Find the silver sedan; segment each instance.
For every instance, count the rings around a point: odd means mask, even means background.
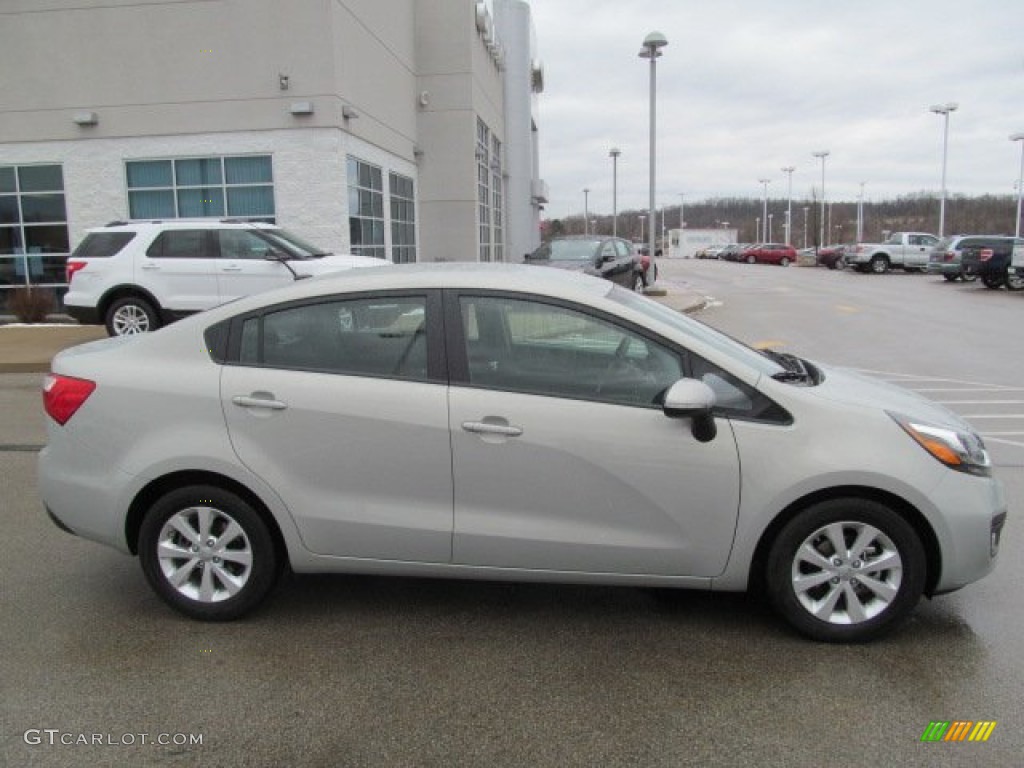
[[[193,618],[223,620],[242,616],[262,602],[285,565],[298,572],[347,572],[733,590],[763,588],[785,620],[804,635],[828,642],[878,638],[908,615],[921,595],[952,591],[986,575],[994,566],[1007,505],[980,438],[954,414],[915,395],[790,355],[758,352],[637,294],[599,279],[530,266],[409,265],[310,280],[214,309],[149,335],[96,342],[58,354],[44,388],[49,444],[40,456],[41,496],[59,527],[138,556],[149,583],[168,604]]]

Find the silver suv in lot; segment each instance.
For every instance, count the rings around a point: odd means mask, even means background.
[[[285,285],[297,279],[360,266],[380,266],[382,260],[359,256],[337,256],[323,251],[273,224],[232,220],[181,220],[116,222],[90,230],[66,262],[69,289],[64,298],[65,311],[83,324],[104,324],[111,336],[148,332],[181,317],[249,295]]]
[[[994,567],[1007,504],[982,441],[961,417],[913,393],[790,355],[757,351],[626,288],[579,273],[520,265],[431,264],[364,270],[308,281],[210,310],[154,334],[93,342],[58,354],[44,386],[48,441],[38,460],[41,496],[54,522],[68,531],[139,556],[144,574],[162,599],[188,616],[218,621],[242,616],[266,598],[281,569],[473,579],[540,581],[730,590],[763,587],[781,615],[802,633],[823,641],[858,641],[878,637],[907,616],[922,595],[947,593],[985,576]]]

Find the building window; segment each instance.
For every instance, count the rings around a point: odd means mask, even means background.
[[[382,169],[348,155],[347,166],[349,209],[350,247],[352,254],[386,259],[382,173]]]
[[[503,228],[504,223],[503,206],[502,144],[497,137],[492,137],[491,157],[490,159],[492,175],[492,210],[493,260],[499,262],[504,261],[504,253]]]
[[[26,284],[57,286],[64,285],[66,259],[70,248],[62,168],[60,164],[42,165],[0,166],[0,287],[6,288]]]
[[[414,182],[411,178],[393,172],[389,173],[389,184],[391,219],[391,255],[393,263],[410,263],[416,261],[416,239]]]
[[[477,118],[477,142],[476,151],[478,182],[478,218],[479,240],[479,261],[488,262],[492,260],[491,243],[491,202],[490,190],[491,174],[489,158],[490,152],[490,131],[488,127],[482,120]]]
[[[257,156],[207,157],[136,161],[126,161],[126,178],[128,190],[129,214],[130,219],[155,219],[227,216],[275,223],[275,205],[271,157],[267,154]]]

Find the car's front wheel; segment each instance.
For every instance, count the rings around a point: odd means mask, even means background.
[[[105,317],[105,323],[108,334],[112,336],[132,335],[154,331],[160,327],[160,322],[158,314],[150,303],[144,299],[134,296],[128,296],[116,300],[108,307]]]
[[[959,275],[950,273],[944,273],[943,278],[948,282],[954,282],[958,279]]]
[[[987,274],[981,277],[982,282],[987,289],[996,290],[1004,286],[1006,276],[1002,275]]]
[[[175,609],[193,618],[215,621],[233,620],[251,611],[264,599],[276,582],[280,564],[267,524],[253,507],[237,495],[217,487],[200,485],[180,488],[159,499],[148,512],[140,528],[138,549],[141,564],[148,581],[160,597]]]
[[[815,640],[830,642],[857,642],[877,639],[904,620],[917,603],[924,588],[926,565],[924,550],[918,535],[909,523],[892,509],[880,503],[866,499],[844,498],[818,503],[801,512],[782,529],[771,547],[766,574],[769,594],[778,612],[798,631]]]
[[[1008,290],[1013,291],[1019,291],[1024,290],[1024,277],[1021,276],[1012,271],[1008,270],[1005,279],[1005,284]]]
[[[786,267],[790,266],[790,261],[787,257],[783,257],[780,262],[781,267]]]

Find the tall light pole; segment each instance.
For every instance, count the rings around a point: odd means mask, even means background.
[[[767,238],[766,242],[771,242],[773,238],[772,231],[774,213],[769,213],[768,216]]]
[[[622,152],[615,146],[609,150],[609,155],[612,159],[613,163],[613,236],[617,237],[617,161]]]
[[[826,198],[825,189],[825,159],[830,154],[829,150],[821,150],[812,153],[813,156],[821,159],[821,164],[822,168],[821,175],[821,215],[820,224],[819,247],[824,247],[825,243],[825,202]]]
[[[958,107],[957,103],[951,102],[944,105],[934,105],[930,107],[930,111],[938,115],[942,115],[944,120],[943,141],[943,151],[939,226],[938,235],[941,239],[944,235],[946,190],[946,177],[948,146],[948,138],[949,116],[951,112],[955,111]]]
[[[864,221],[863,214],[863,202],[865,181],[859,182],[860,188],[860,193],[858,198],[857,219],[857,227],[856,238],[858,243],[863,242],[863,225]]]
[[[684,203],[685,193],[679,193],[680,201],[680,207],[679,226],[680,230],[685,229],[684,207]]]
[[[584,212],[584,234],[585,236],[589,234],[589,210],[588,199],[590,190],[587,188],[583,189],[585,201]]]
[[[758,182],[764,185],[763,204],[763,213],[761,220],[763,223],[763,233],[759,232],[758,236],[762,238],[762,242],[769,242],[768,229],[767,199],[768,191],[768,184],[770,183],[770,179],[761,178]]]
[[[786,173],[788,177],[787,206],[786,221],[785,228],[786,236],[785,241],[786,245],[792,245],[791,239],[792,195],[792,175],[795,170],[794,165],[781,168],[782,172]]]
[[[1024,199],[1024,131],[1010,135],[1009,139],[1012,141],[1020,141],[1022,149],[1020,171],[1018,182],[1018,193],[1016,210],[1015,229],[1015,237],[1020,237],[1021,231],[1022,197]]]
[[[809,207],[804,205],[803,210],[804,216],[803,247],[806,251],[807,246],[808,234],[808,217]]]
[[[638,57],[650,59],[649,92],[649,105],[650,109],[649,122],[649,203],[650,226],[648,228],[648,238],[649,255],[652,265],[656,252],[655,244],[656,238],[655,200],[656,190],[656,59],[662,55],[659,49],[668,44],[667,38],[661,32],[653,31],[645,37]]]

